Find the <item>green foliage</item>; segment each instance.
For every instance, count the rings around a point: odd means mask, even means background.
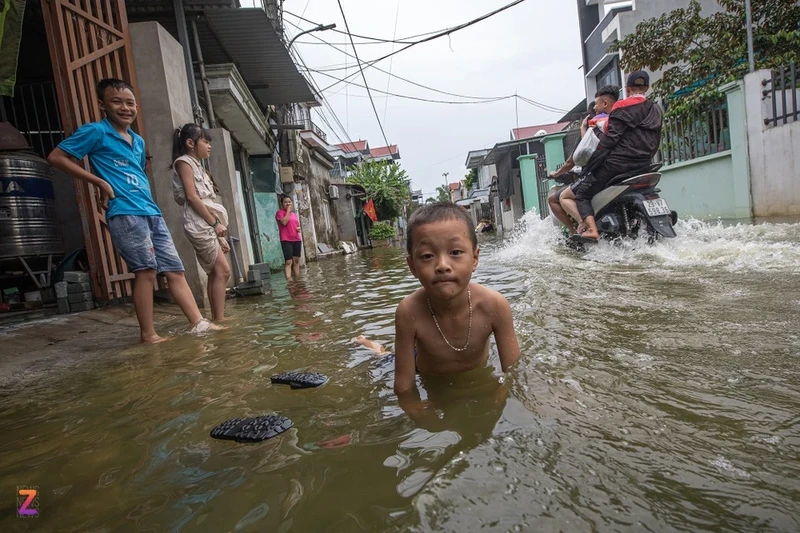
[[[370,161],[362,161],[359,165],[350,168],[351,175],[347,178],[349,182],[363,186],[367,193],[367,197],[373,199],[379,220],[393,220],[401,215],[404,207],[410,200],[410,180],[404,170],[396,163],[389,163],[382,161]]]
[[[427,204],[435,203],[439,200],[438,199],[433,197],[430,197],[425,200],[426,205]]]
[[[369,235],[370,239],[375,240],[380,240],[389,239],[395,237],[396,233],[394,228],[390,222],[382,221],[373,224],[369,231]]]
[[[615,44],[612,49],[621,51],[621,65],[627,73],[639,69],[653,71],[665,68],[663,77],[653,85],[653,95],[670,103],[666,115],[674,116],[698,109],[723,97],[720,87],[729,82],[742,78],[749,70],[747,47],[745,0],[717,0],[723,10],[705,17],[701,13],[700,4],[695,0],[688,6],[640,23],[634,32]],[[800,3],[795,0],[752,0],[753,36],[756,69],[771,69],[800,59]],[[677,91],[682,91],[681,96],[674,96]]]
[[[436,188],[437,197],[435,199],[436,202],[451,202],[451,197],[449,192],[449,188],[443,185]]]
[[[465,176],[464,181],[467,191],[471,191],[478,183],[478,173],[477,169],[472,168]]]

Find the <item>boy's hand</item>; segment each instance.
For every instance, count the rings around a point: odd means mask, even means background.
[[[98,187],[100,191],[100,206],[103,211],[107,211],[110,198],[114,200],[115,196],[112,186],[106,182],[104,180]]]

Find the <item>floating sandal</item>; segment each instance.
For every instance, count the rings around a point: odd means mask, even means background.
[[[272,438],[284,432],[293,426],[293,422],[289,419],[280,415],[267,415],[254,418],[234,418],[226,421],[213,429],[210,434],[212,438],[231,440],[239,442],[258,442]]]
[[[595,244],[599,241],[596,238],[586,237],[581,234],[574,234],[570,236],[570,241],[575,243],[588,244]]]
[[[323,374],[312,372],[287,372],[281,374],[273,375],[271,378],[271,382],[277,384],[286,384],[290,385],[292,389],[308,388],[312,388],[321,386],[328,382],[329,378]]]

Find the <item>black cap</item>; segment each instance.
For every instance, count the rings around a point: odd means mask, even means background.
[[[627,79],[627,87],[649,87],[649,77],[648,73],[642,70],[640,70],[630,74]]]

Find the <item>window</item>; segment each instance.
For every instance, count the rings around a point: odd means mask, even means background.
[[[598,90],[608,85],[614,85],[621,86],[619,66],[618,65],[618,59],[614,58],[611,62],[604,67],[602,69],[596,76],[596,85]]]

